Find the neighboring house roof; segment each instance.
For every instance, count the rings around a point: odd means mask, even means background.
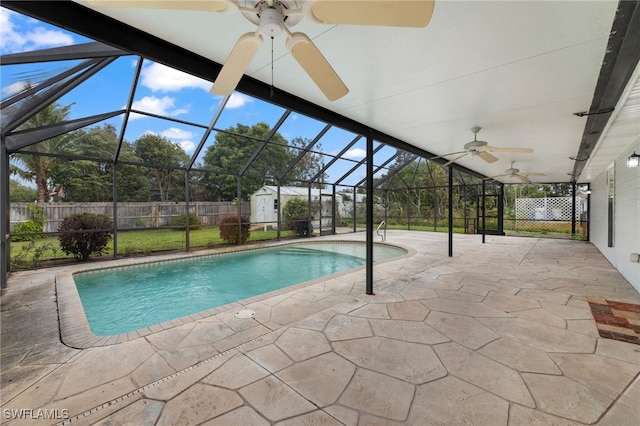
[[[309,189],[306,187],[280,186],[280,196],[293,196],[308,197],[309,193]],[[277,194],[278,187],[274,185],[265,185],[252,195],[257,195],[267,193]],[[356,202],[363,203],[367,195],[358,193],[356,196]],[[319,188],[311,188],[311,195],[316,198],[319,196],[320,192]],[[353,197],[353,193],[338,193],[336,193],[336,199],[342,199],[342,195],[346,195],[352,199]],[[324,189],[323,194],[329,194],[332,192]]]
[[[308,196],[310,190],[306,187],[300,187],[280,186],[280,193],[282,197],[287,195],[292,196]],[[277,186],[265,185],[253,194],[269,192],[277,193]],[[316,197],[320,194],[320,190],[316,188],[312,188],[311,191],[312,196],[316,196]]]

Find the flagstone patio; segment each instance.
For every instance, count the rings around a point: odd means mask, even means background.
[[[75,265],[13,274],[2,297],[2,424],[143,425],[447,425],[458,424],[483,425],[636,425],[640,418],[640,346],[599,337],[586,297],[597,297],[640,304],[640,296],[591,244],[578,241],[488,236],[484,245],[478,235],[454,235],[454,258],[447,257],[447,234],[388,230],[386,242],[410,249],[410,255],[374,265],[374,295],[365,295],[365,272],[362,268],[250,300],[155,329],[149,334],[105,341],[74,342],[72,348],[61,342],[55,281],[80,267]],[[235,312],[243,307],[257,312],[254,318],[236,318]],[[363,240],[363,233],[317,238]],[[132,262],[127,259],[110,262],[116,264]]]

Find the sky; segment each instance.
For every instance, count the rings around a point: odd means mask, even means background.
[[[148,60],[144,60],[139,81],[136,87],[132,108],[143,111],[201,125],[208,126],[223,97],[210,95],[211,82],[181,72]],[[137,61],[137,56],[126,56],[118,59],[58,101],[62,105],[71,105],[71,119],[84,117],[125,108],[134,78]],[[19,14],[4,8],[0,8],[0,55],[10,54],[89,42],[92,40]],[[203,137],[204,128],[164,120],[133,113],[126,127],[125,140],[132,142],[146,133],[159,134],[178,144],[191,156]],[[250,126],[259,122],[266,122],[272,128],[284,112],[282,108],[234,91],[216,125],[217,129],[226,129],[239,123]],[[55,63],[28,65],[3,65],[0,72],[0,88],[3,100],[24,87],[26,81],[35,82],[42,81],[81,61],[64,61]],[[287,139],[300,137],[310,140],[323,128],[325,124],[293,112],[278,132]],[[336,154],[356,136],[338,128],[334,128],[320,140],[324,152]],[[329,170],[329,182],[343,175],[354,163],[340,162]],[[344,157],[360,161],[365,155],[365,141],[361,140]],[[381,163],[395,153],[395,149],[386,146],[374,159],[374,163]],[[123,115],[107,120],[119,131],[122,126]],[[364,177],[364,170],[357,172],[347,183],[352,184]],[[205,147],[214,142],[215,133],[205,141]]]

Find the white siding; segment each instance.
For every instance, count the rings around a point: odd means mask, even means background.
[[[591,225],[590,240],[625,278],[640,292],[640,263],[631,263],[630,258],[631,253],[640,253],[640,168],[626,168],[626,160],[633,151],[640,152],[640,144],[636,143],[615,160],[615,164],[614,247],[607,247],[607,169],[592,183],[591,213]]]

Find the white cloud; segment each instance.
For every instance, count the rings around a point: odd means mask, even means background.
[[[28,86],[28,82],[24,81],[19,81],[2,88],[2,93],[7,96],[11,96],[21,92]]]
[[[6,9],[0,9],[0,48],[3,54],[30,51],[45,48],[69,45],[73,44],[73,40],[72,36],[60,30],[49,29],[36,21],[32,20],[24,20],[25,25],[15,23],[20,15]]]
[[[348,151],[344,154],[344,157],[350,159],[361,159],[365,157],[366,155],[366,151],[362,149],[358,148],[355,148]]]
[[[168,129],[161,132],[161,136],[163,136],[169,139],[189,139],[193,137],[193,133],[189,131],[173,127]]]
[[[160,133],[150,130],[145,131],[143,134],[148,136],[148,134],[161,136],[166,138],[172,142],[178,144],[188,154],[192,154],[195,148],[196,144],[192,139],[195,135],[190,131],[182,129],[172,127],[162,131]]]
[[[186,88],[199,88],[208,92],[213,84],[210,82],[158,63],[152,63],[143,67],[141,74],[141,84],[153,91],[170,92],[176,92]]]
[[[235,108],[240,108],[248,103],[252,103],[253,99],[241,93],[233,92],[226,105],[226,108],[234,109]]]
[[[161,98],[153,96],[146,96],[133,102],[132,109],[138,110],[164,116],[175,116],[187,113],[189,109],[183,108],[175,108],[175,98],[167,96]],[[138,114],[131,114],[131,119],[141,118],[142,116]]]
[[[187,154],[192,154],[195,148],[195,143],[192,141],[188,140],[184,140],[177,143],[179,143],[179,144]]]

